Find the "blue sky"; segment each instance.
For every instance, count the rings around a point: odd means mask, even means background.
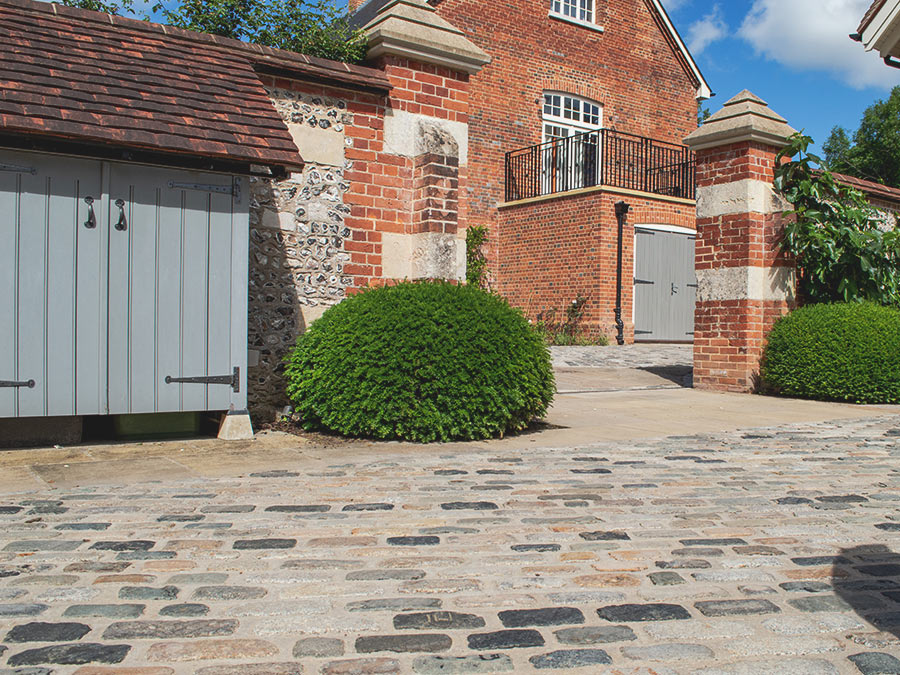
[[[851,41],[848,36],[855,31],[871,0],[688,0],[662,0],[678,30],[687,43],[716,96],[705,104],[714,113],[730,98],[745,87],[765,100],[795,128],[804,129],[821,146],[835,124],[855,132],[864,109],[875,101],[887,97],[892,87],[900,84],[900,71],[886,66],[876,53],[865,51],[861,44]]]

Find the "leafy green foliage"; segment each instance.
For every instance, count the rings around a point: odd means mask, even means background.
[[[319,57],[358,63],[365,57],[366,43],[360,30],[351,27],[347,16],[339,11],[334,4],[326,0],[183,0],[172,9],[161,4],[156,6],[164,15],[168,24],[191,30],[215,34]]]
[[[812,305],[802,308],[779,320],[769,335],[762,365],[762,376],[765,389],[782,395],[821,400],[846,401],[860,403],[900,403],[900,310],[870,303]]]
[[[778,156],[778,161],[791,157],[795,158],[782,164],[775,171],[775,187],[793,207],[785,221],[785,233],[780,246],[797,259],[801,292],[808,302],[832,302],[871,301],[887,305],[900,305],[900,234],[897,230],[885,232],[879,229],[876,215],[861,192],[838,183],[829,171],[815,171],[811,165],[821,163],[821,159],[806,152],[813,139],[796,133]]]
[[[61,0],[61,3],[66,6],[75,7],[83,9],[102,12],[115,15],[134,15],[133,4],[133,0],[114,0],[110,2],[106,2],[102,0]]]
[[[481,288],[486,288],[487,261],[482,248],[486,242],[488,233],[487,226],[469,226],[466,231],[466,280],[468,284]]]
[[[847,130],[835,126],[823,147],[826,157],[826,165],[830,170],[877,182],[894,187],[900,187],[900,86],[893,89],[887,100],[879,100],[866,109],[851,143]]]
[[[366,51],[366,41],[361,30],[351,27],[347,15],[328,0],[181,0],[173,4],[159,2],[151,10],[163,18],[164,23],[190,30],[213,34],[329,59],[356,63],[364,59]],[[66,5],[116,14],[134,15],[133,0],[61,0]],[[138,18],[150,19],[149,14]]]
[[[702,101],[698,101],[697,114],[697,126],[700,127],[710,118],[712,114],[709,108],[703,105]]]
[[[543,335],[545,340],[549,345],[558,346],[585,346],[594,345],[605,346],[609,344],[607,336],[594,337],[587,332],[582,324],[587,298],[579,295],[571,304],[567,305],[564,319],[560,320],[557,310],[553,308],[540,312],[537,316],[536,328]]]
[[[505,300],[471,285],[456,285],[443,282],[403,283],[393,286],[368,289],[327,310],[299,339],[286,360],[287,393],[307,430],[329,430],[351,436],[424,442],[483,439],[522,429],[546,412],[555,390],[548,348],[518,310],[511,308]]]

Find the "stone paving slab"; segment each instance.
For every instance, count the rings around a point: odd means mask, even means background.
[[[549,672],[712,675],[896,673],[900,662],[900,415],[569,447],[438,446],[354,457],[307,456],[288,468],[243,476],[200,479],[161,475],[125,484],[0,493],[0,673],[139,674],[419,673]]]
[[[653,368],[679,366],[693,367],[693,344],[633,344],[631,345],[552,347],[550,352],[554,368],[621,368],[630,369]]]

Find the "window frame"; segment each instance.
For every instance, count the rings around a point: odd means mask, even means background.
[[[570,136],[602,129],[603,121],[603,106],[599,102],[566,92],[547,90],[543,92],[543,98],[541,106],[541,134],[542,144],[559,137],[550,138],[546,127],[551,126],[568,130]],[[579,108],[577,121],[566,114],[574,112],[571,107],[567,108],[567,100],[571,102],[577,102]],[[547,97],[559,97],[559,106],[555,106],[552,102],[548,104]],[[592,116],[596,114],[596,122],[583,121],[586,115]],[[596,113],[592,112],[586,113],[585,105],[596,107]],[[547,107],[559,109],[559,114],[548,113]]]
[[[600,0],[550,0],[550,4],[549,17],[555,19],[573,24],[600,32],[604,31],[603,27],[597,23],[597,6]],[[574,14],[567,13],[567,6],[570,7]],[[589,13],[590,18],[581,18]],[[589,9],[584,6],[588,4],[590,5]]]

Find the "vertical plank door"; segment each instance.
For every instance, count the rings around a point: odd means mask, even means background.
[[[7,318],[0,323],[0,416],[57,416],[105,413],[105,304],[104,299],[105,223],[102,217],[103,200],[100,162],[17,151],[0,150],[0,275],[0,314]]]

